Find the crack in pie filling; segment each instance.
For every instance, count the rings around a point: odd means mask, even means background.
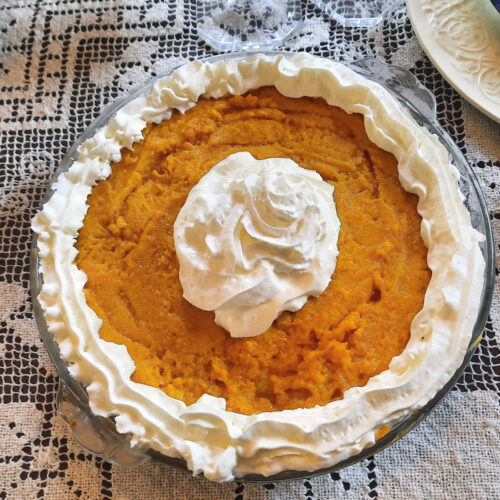
[[[80,147],[78,160],[55,183],[54,194],[35,219],[44,283],[39,299],[72,375],[86,385],[93,413],[114,417],[119,432],[131,433],[133,442],[185,460],[191,470],[219,482],[252,473],[270,475],[285,470],[313,471],[337,463],[367,447],[404,416],[427,403],[459,367],[469,343],[482,289],[484,262],[478,243],[484,238],[473,229],[458,188],[458,174],[438,140],[416,124],[385,89],[339,64],[302,53],[290,57],[257,55],[239,61],[193,62],[155,83],[149,95],[138,98],[123,107],[108,125]]]

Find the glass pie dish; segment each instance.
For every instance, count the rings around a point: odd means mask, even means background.
[[[366,59],[350,64],[351,69],[365,77],[379,82],[403,104],[416,121],[438,137],[446,147],[452,161],[461,174],[460,187],[474,228],[486,236],[480,247],[486,264],[480,303],[468,351],[461,366],[445,385],[426,406],[410,414],[393,426],[389,432],[374,445],[365,449],[360,453],[331,467],[310,472],[298,471],[286,471],[267,477],[249,473],[241,479],[248,481],[295,479],[340,469],[380,450],[406,433],[423,418],[451,387],[467,364],[474,349],[481,337],[491,301],[494,271],[493,258],[493,239],[487,209],[476,179],[459,150],[437,123],[434,97],[418,83],[411,73],[396,67],[387,65],[374,59]],[[143,463],[151,460],[185,468],[187,464],[182,460],[167,457],[150,449],[130,446],[128,436],[116,432],[112,418],[95,417],[92,413],[86,391],[70,374],[60,355],[57,343],[49,332],[38,299],[43,279],[40,273],[40,263],[37,251],[37,240],[35,236],[33,243],[31,270],[32,295],[36,319],[45,345],[59,373],[61,379],[57,402],[61,414],[70,427],[75,437],[86,449],[116,464],[131,465]],[[79,146],[95,134],[98,129],[108,123],[118,110],[133,99],[148,92],[156,79],[141,86],[129,95],[114,104],[95,121],[75,143],[64,158],[55,176],[67,170],[77,157]],[[208,62],[232,60],[247,57],[249,53],[240,53],[209,58]],[[43,203],[53,194],[50,189]],[[268,55],[287,54],[269,51]]]

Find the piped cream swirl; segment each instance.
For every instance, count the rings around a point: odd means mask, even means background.
[[[325,182],[317,172],[301,168],[293,160],[284,158],[256,159],[247,151],[231,155],[214,166],[192,189],[176,220],[174,227],[175,248],[180,265],[179,276],[185,299],[201,309],[215,311],[215,321],[234,337],[251,337],[266,331],[282,310],[296,311],[304,305],[309,295],[318,296],[327,287],[336,264],[338,235],[340,226],[333,199],[333,186]]]

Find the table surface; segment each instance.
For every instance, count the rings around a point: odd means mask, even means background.
[[[484,336],[467,370],[452,391],[420,426],[388,449],[340,472],[295,482],[259,484],[215,484],[201,478],[192,478],[190,473],[155,464],[128,469],[116,467],[81,450],[54,408],[58,378],[39,339],[29,297],[29,268],[30,224],[53,172],[70,144],[111,101],[145,80],[189,60],[214,53],[197,36],[192,1],[135,0],[28,0],[24,2],[0,0],[0,498],[86,498],[239,499],[423,498],[500,499],[500,408],[500,351],[498,345],[500,305],[498,286]],[[348,61],[371,55],[409,69],[437,97],[439,122],[448,131],[473,167],[488,201],[497,241],[500,241],[500,125],[480,114],[443,80],[419,47],[404,7],[399,8],[381,25],[371,29],[342,28],[308,2],[302,4],[305,19],[302,32],[287,42],[285,48]]]

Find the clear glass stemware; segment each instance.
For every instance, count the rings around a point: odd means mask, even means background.
[[[345,27],[370,27],[379,23],[391,12],[398,6],[403,4],[403,0],[311,0],[315,5],[323,10],[333,19]]]
[[[272,49],[281,46],[284,41],[298,31],[302,22],[301,4],[299,0],[198,0],[196,4],[197,25],[198,35],[207,43],[216,50],[220,52],[249,50]]]

